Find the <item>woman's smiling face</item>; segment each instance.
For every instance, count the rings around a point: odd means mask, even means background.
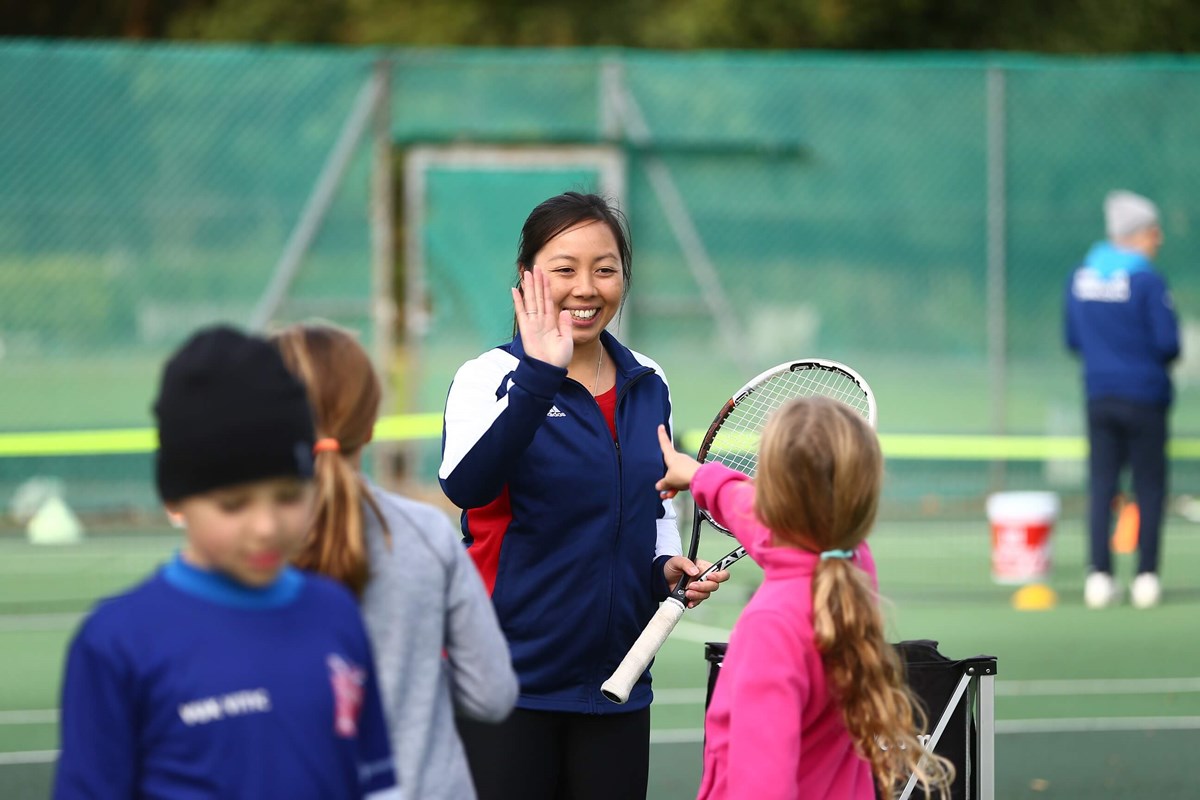
[[[624,282],[617,240],[605,222],[588,220],[570,227],[548,241],[536,254],[534,264],[549,276],[552,300],[558,309],[570,311],[575,345],[594,341],[619,311],[624,289]]]

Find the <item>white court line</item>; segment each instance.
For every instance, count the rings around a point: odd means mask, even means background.
[[[48,709],[46,710],[22,710],[0,711],[0,725],[42,724],[57,723],[59,716],[58,709]]]
[[[1200,730],[1200,717],[1144,717],[1120,718],[1079,718],[1031,720],[1009,720],[996,722],[995,734],[1091,732],[1103,732],[1153,730]],[[683,744],[698,743],[703,740],[703,729],[699,728],[651,730],[650,744]],[[57,759],[59,750],[0,753],[0,766],[30,764],[51,762]]]
[[[684,621],[679,623],[671,634],[672,639],[701,643],[714,642],[726,642],[730,636],[731,628],[703,625]]]
[[[1187,693],[1200,692],[1200,678],[1103,679],[1074,680],[1068,679],[1016,681],[1006,681],[998,677],[994,685],[996,696],[1063,696],[1086,695]]]
[[[695,743],[703,741],[703,729],[694,728],[692,729],[678,729],[652,730],[650,738],[651,744],[670,744]]]
[[[1152,730],[1200,730],[1200,717],[1131,717],[1042,719],[996,721],[995,730],[996,735],[1039,733],[1093,733]],[[697,743],[703,741],[703,728],[651,730],[651,744],[674,744]]]
[[[995,695],[1010,697],[1048,696],[1070,697],[1068,696],[1167,694],[1200,693],[1200,677],[1192,678],[1135,679],[1044,680],[1008,681],[998,678],[995,685]],[[654,691],[655,704],[670,705],[690,705],[703,703],[706,696],[706,689],[680,688],[676,689],[658,689]]]
[[[657,689],[653,690],[653,705],[700,705],[706,700],[707,689],[682,688],[674,689]]]
[[[0,753],[0,766],[11,765],[21,765],[53,762],[58,759],[59,750],[47,750],[45,751],[30,751],[20,752]]]
[[[33,614],[6,614],[0,615],[0,632],[57,630],[71,629],[77,626],[84,617],[84,613],[35,613]]]
[[[1200,716],[1187,716],[1183,717],[1128,717],[998,720],[995,724],[995,733],[1000,734],[1090,732],[1157,730],[1200,730]]]
[[[1066,696],[1200,693],[1200,678],[1167,678],[1163,679],[1114,679],[1005,681],[998,679],[995,685],[995,695],[1016,697],[1037,696]],[[707,692],[706,688],[666,688],[654,690],[654,705],[688,706],[704,704]],[[58,709],[0,711],[0,725],[41,724],[55,723],[58,719]]]

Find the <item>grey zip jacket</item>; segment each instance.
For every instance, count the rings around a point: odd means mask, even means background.
[[[391,534],[390,549],[376,515],[364,506],[364,522],[371,573],[362,601],[362,610],[375,654],[378,677],[395,756],[398,781],[405,797],[414,800],[472,800],[476,795],[454,719],[456,714],[479,721],[500,722],[511,712],[517,698],[518,684],[507,645],[486,589],[450,518],[437,507],[387,492],[368,482],[368,488],[383,514]]]

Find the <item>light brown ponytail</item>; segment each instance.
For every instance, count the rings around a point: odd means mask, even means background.
[[[366,352],[350,332],[328,324],[292,325],[271,338],[289,367],[306,385],[317,429],[317,444],[314,449],[317,496],[313,523],[303,549],[294,561],[297,566],[324,574],[344,584],[360,599],[370,576],[362,507],[365,500],[388,532],[378,507],[368,491],[355,462],[363,448],[370,440],[379,410],[382,388]]]

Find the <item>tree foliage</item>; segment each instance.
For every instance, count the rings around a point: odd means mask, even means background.
[[[663,49],[1017,50],[1052,53],[1200,52],[1200,5],[1192,0],[823,0],[662,0],[656,3],[616,0],[601,4],[571,0],[245,0],[100,0],[88,4],[67,0],[0,0],[5,7],[0,19],[0,34],[9,36],[360,44],[504,46],[620,46]]]

